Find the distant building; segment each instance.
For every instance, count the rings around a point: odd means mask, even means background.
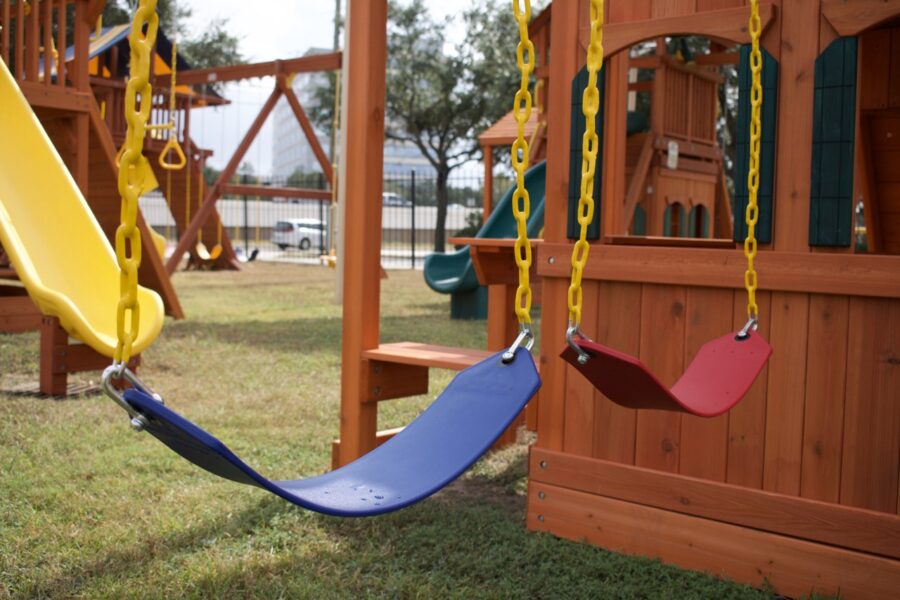
[[[320,168],[310,146],[298,124],[290,107],[285,100],[280,100],[273,112],[273,147],[272,172],[275,177],[286,178],[299,169],[304,172],[318,172]],[[418,176],[429,177],[434,176],[434,169],[414,144],[386,139],[384,149],[384,172],[388,174],[407,174],[414,170]],[[308,111],[312,103],[312,88],[327,84],[327,78],[333,76],[329,73],[303,73],[296,76],[293,81],[292,86],[302,106]],[[325,153],[329,154],[330,131],[321,131],[316,127],[316,134]],[[303,56],[326,53],[332,50],[321,48],[311,48]]]

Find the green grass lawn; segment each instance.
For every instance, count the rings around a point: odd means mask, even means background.
[[[88,597],[435,598],[766,598],[772,594],[643,559],[627,557],[524,530],[525,444],[489,456],[450,488],[409,509],[383,517],[347,521],[306,512],[262,491],[220,480],[184,462],[147,434],[132,433],[122,410],[100,395],[64,401],[0,395],[0,597]],[[323,268],[250,264],[241,273],[179,273],[174,280],[189,319],[167,323],[162,337],[144,355],[143,379],[164,395],[168,404],[217,435],[264,474],[278,479],[322,473],[330,465],[330,442],[338,433],[341,309],[332,303],[334,272]],[[449,301],[427,290],[420,272],[392,272],[383,285],[382,340],[409,340],[477,347],[484,345],[484,322],[449,322]],[[0,336],[0,385],[38,379],[37,335]],[[381,404],[380,429],[405,424],[444,388],[452,374],[433,370],[429,395]]]

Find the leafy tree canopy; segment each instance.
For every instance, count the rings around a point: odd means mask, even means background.
[[[208,23],[203,32],[192,32],[188,27],[187,21],[192,15],[192,11],[185,1],[169,0],[158,0],[157,10],[160,20],[160,26],[167,36],[174,41],[178,42],[179,52],[194,68],[204,68],[245,62],[239,48],[239,38],[227,32],[225,19],[215,19]],[[116,25],[130,23],[136,6],[136,0],[109,0],[104,8],[103,17],[103,25]]]

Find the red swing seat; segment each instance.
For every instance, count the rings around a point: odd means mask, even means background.
[[[627,408],[669,410],[707,417],[712,417],[725,413],[744,397],[771,355],[773,349],[760,335],[753,333],[741,341],[734,332],[708,342],[701,349],[681,377],[670,390],[657,379],[639,359],[587,339],[577,339],[578,346],[590,356],[585,364],[580,364],[578,354],[570,345],[560,354],[571,364],[593,385],[612,401]]]

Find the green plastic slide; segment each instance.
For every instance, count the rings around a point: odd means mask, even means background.
[[[476,290],[479,286],[468,246],[455,252],[449,253],[433,253],[427,256],[424,263],[424,278],[429,287],[435,291],[446,294],[460,294]],[[541,162],[529,169],[525,175],[525,185],[530,194],[531,212],[527,227],[529,237],[536,237],[543,228],[546,172],[545,163]],[[496,205],[487,221],[475,237],[480,238],[516,238],[516,225],[512,212],[511,204],[515,185],[507,191]]]

